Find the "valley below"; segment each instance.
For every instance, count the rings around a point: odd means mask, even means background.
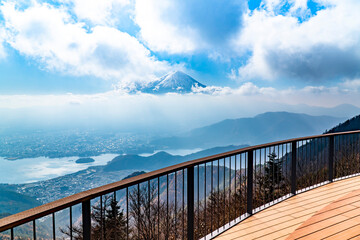
[[[137,135],[125,137],[114,132],[107,135],[103,133],[98,136],[96,132],[88,133],[83,136],[78,131],[74,136],[68,133],[67,138],[60,134],[62,140],[51,142],[49,133],[45,134],[46,141],[41,140],[41,134],[35,134],[36,140],[28,136],[15,140],[14,136],[4,145],[0,145],[0,153],[6,152],[17,141],[22,143],[11,153],[5,155],[0,160],[1,167],[0,186],[0,217],[2,217],[84,191],[124,179],[128,177],[159,169],[191,160],[246,147],[250,145],[309,135],[322,134],[328,129],[339,124],[344,118],[325,116],[312,116],[304,114],[281,112],[259,114],[253,118],[230,119],[175,135],[161,136]],[[14,152],[19,151],[21,145],[29,152],[43,153],[45,157],[22,158]],[[77,155],[67,156],[70,152],[68,151],[56,158],[53,154],[47,155],[54,147],[60,144],[59,152],[63,149],[79,150]],[[36,144],[42,148],[33,148]],[[92,148],[94,152],[85,150]],[[39,145],[41,141],[45,144]]]

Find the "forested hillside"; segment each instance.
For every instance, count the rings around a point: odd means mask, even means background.
[[[330,129],[331,130],[326,131],[326,133],[333,133],[338,132],[349,131],[360,130],[360,115],[358,115],[354,117],[345,121],[346,122],[341,123],[335,127]]]

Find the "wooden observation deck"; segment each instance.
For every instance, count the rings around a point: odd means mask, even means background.
[[[220,240],[245,239],[262,239],[266,240],[275,239],[285,239],[289,240],[298,239],[304,240],[331,239],[335,240],[356,239],[360,239],[360,176],[357,176],[322,186],[297,195],[255,214],[216,237],[215,239]]]

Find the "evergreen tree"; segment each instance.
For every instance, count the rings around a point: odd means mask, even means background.
[[[92,218],[91,235],[92,239],[120,240],[126,239],[126,219],[123,212],[118,205],[118,201],[113,197],[105,196],[101,204],[96,205],[92,207],[91,220]],[[71,228],[73,237],[73,239],[78,240],[83,240],[83,229],[82,224],[78,226],[74,226]],[[70,236],[70,228],[68,225],[66,230],[61,228],[59,230],[67,236]]]
[[[273,152],[268,155],[269,160],[267,162],[265,166],[264,187],[265,185],[265,197],[267,202],[272,200],[276,198],[278,194],[276,194],[275,190],[281,187],[281,183],[283,182],[284,178],[282,170],[282,166],[280,161],[277,157],[276,153],[274,152]]]
[[[105,218],[105,226],[107,226],[106,233],[105,235],[107,240],[117,240],[126,239],[126,222],[123,211],[120,211],[120,207],[116,204],[119,203],[114,199],[116,198],[112,198],[110,202],[110,206],[109,208],[104,211],[106,211]]]

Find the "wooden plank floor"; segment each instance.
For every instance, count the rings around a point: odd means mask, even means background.
[[[289,240],[296,239],[309,239],[313,240],[320,239],[359,239],[360,229],[360,198],[360,176],[355,177],[331,183],[297,195],[262,211],[253,215],[215,238],[218,240],[243,239],[262,239],[266,240],[277,239],[285,239]]]
[[[360,236],[360,209],[358,208],[360,204],[360,190],[356,190],[351,192],[326,206],[307,220],[288,237],[287,240],[300,239],[306,240],[309,239],[349,239]]]

